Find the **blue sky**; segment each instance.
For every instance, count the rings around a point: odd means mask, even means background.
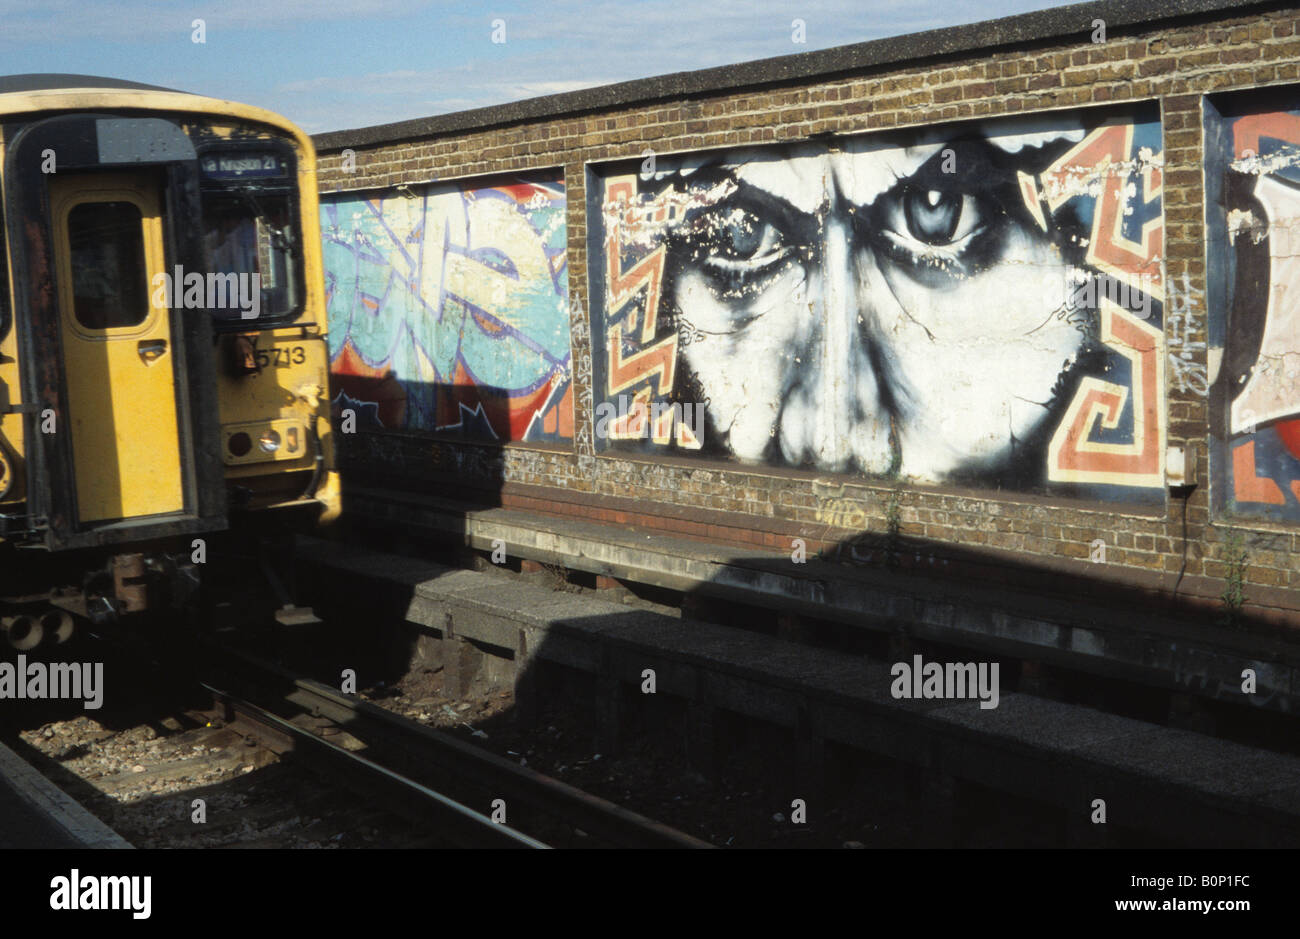
[[[806,51],[1021,13],[1061,5],[1053,0],[665,0],[562,0],[491,2],[420,0],[231,0],[204,2],[62,0],[0,1],[0,56],[4,73],[67,72],[112,76],[255,104],[286,115],[310,132],[344,129],[432,115],[643,77]],[[791,24],[796,17],[806,22],[806,44],[793,43]],[[205,20],[206,43],[193,43],[191,22]],[[505,43],[492,42],[493,20],[505,20]]]

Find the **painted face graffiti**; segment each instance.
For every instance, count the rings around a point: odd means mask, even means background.
[[[1159,291],[1158,231],[1150,239],[1152,151],[1148,151],[1143,201],[1128,177],[1143,174],[1131,123],[1100,128],[1115,138],[1101,163],[1091,155],[1060,162],[1101,138],[1081,124],[1020,127],[967,129],[901,144],[876,137],[684,158],[675,164],[661,156],[655,181],[613,176],[605,182],[607,394],[637,392],[636,377],[660,370],[640,393],[707,402],[708,451],[751,462],[927,480],[982,479],[1015,486],[1051,478],[1049,452],[1056,443],[1060,480],[1078,482],[1072,454],[1105,434],[1142,433],[1147,401],[1136,401],[1122,356],[1118,365],[1100,323],[1103,308],[1127,322],[1151,319]],[[1104,239],[1092,238],[1107,196],[1131,205],[1114,227],[1122,237],[1136,223],[1141,251],[1129,258],[1106,257]],[[1108,375],[1109,418],[1086,407],[1077,428],[1060,431],[1085,374]],[[1111,290],[1090,288],[1119,283],[1126,311]]]
[[[669,286],[687,329],[704,335],[682,353],[707,393],[714,421],[741,459],[761,460],[773,445],[785,463],[834,471],[940,476],[966,463],[987,463],[1029,436],[1046,416],[1054,381],[1085,342],[1080,329],[1058,314],[1067,264],[1043,234],[1001,210],[995,178],[940,173],[940,144],[903,150],[800,156],[779,163],[748,161],[732,171],[736,193],[699,219],[685,240],[691,255]],[[979,147],[959,145],[958,164],[974,166],[989,162]]]

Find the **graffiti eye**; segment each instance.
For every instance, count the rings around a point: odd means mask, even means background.
[[[981,195],[952,189],[932,188],[911,184],[881,199],[875,212],[858,223],[869,222],[870,228],[858,230],[884,249],[894,261],[905,265],[918,275],[928,271],[925,276],[969,274],[993,262],[999,246],[998,233],[1002,230],[1003,220],[996,203]]]
[[[780,236],[773,225],[742,209],[733,209],[723,220],[719,249],[726,259],[734,261],[747,261],[762,260],[764,256],[772,254],[779,246]]]
[[[704,259],[704,269],[719,282],[733,289],[747,286],[774,272],[775,266],[789,254],[789,248],[784,242],[780,229],[746,209],[735,207],[717,216],[708,226],[711,230],[706,238],[711,250]]]
[[[908,189],[903,195],[901,201],[908,234],[916,240],[930,246],[949,246],[969,238],[982,224],[981,214],[975,198],[962,193],[936,190]]]

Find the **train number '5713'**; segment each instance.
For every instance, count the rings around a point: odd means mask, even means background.
[[[259,367],[263,368],[272,367],[281,368],[305,363],[306,353],[305,347],[298,345],[293,346],[278,346],[267,349],[260,349],[256,351],[256,360]]]

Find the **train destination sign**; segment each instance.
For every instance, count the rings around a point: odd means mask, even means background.
[[[282,177],[286,175],[283,161],[278,155],[267,153],[228,153],[226,154],[210,154],[201,158],[200,165],[203,176],[215,179]]]

